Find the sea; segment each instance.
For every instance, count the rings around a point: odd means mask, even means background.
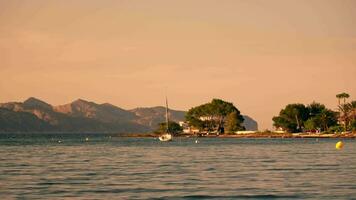
[[[106,134],[0,134],[0,199],[137,199],[356,199],[356,139],[247,139],[235,138],[176,138],[171,142],[161,142],[156,138],[138,138],[118,137]],[[340,140],[344,142],[344,148],[340,150],[335,149],[335,144]]]

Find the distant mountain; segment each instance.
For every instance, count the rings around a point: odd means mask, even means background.
[[[25,113],[34,115],[44,126],[40,129],[32,128],[27,131],[42,131],[65,132],[120,132],[124,133],[137,132],[147,132],[151,130],[150,128],[134,122],[135,116],[133,113],[108,104],[99,105],[94,103],[83,100],[78,100],[70,104],[55,107],[38,99],[31,97],[22,103],[20,102],[13,102],[0,104],[0,107],[7,110],[0,110],[1,114],[2,114],[16,118],[21,112],[21,116]],[[28,118],[21,118],[22,123],[18,123],[19,131],[23,131],[21,125],[23,123],[26,127],[27,121],[23,119],[30,119]],[[0,131],[9,131],[6,127],[10,126],[10,122],[4,122],[7,126],[3,126]]]
[[[138,108],[130,110],[130,112],[134,113],[137,117],[134,121],[138,123],[149,127],[153,130],[157,128],[158,124],[162,122],[165,122],[166,108],[161,106],[156,106],[158,107],[144,108]],[[185,111],[181,111],[173,110],[169,109],[169,119],[172,121],[178,122],[180,121],[184,121]]]
[[[131,121],[137,118],[135,114],[115,106],[107,103],[103,104],[98,104],[80,99],[79,99],[69,104],[58,106],[52,107],[56,112],[63,113],[73,117],[80,117],[94,119],[104,122],[108,123],[121,122],[126,122]]]
[[[257,131],[258,129],[258,125],[257,121],[256,121],[250,117],[246,115],[243,115],[244,120],[243,125],[246,129],[246,130],[253,131]]]
[[[0,107],[9,109],[10,110],[17,112],[25,112],[30,113],[36,116],[40,119],[52,125],[57,125],[58,123],[58,118],[60,118],[57,113],[53,111],[52,106],[38,99],[32,97],[23,102],[12,102],[0,104]]]
[[[40,100],[33,97],[28,98],[25,102],[24,100],[23,104],[24,108],[29,110],[32,109],[50,110],[52,110],[52,106],[49,104],[45,102]]]
[[[80,99],[66,105],[53,106],[39,99],[32,97],[23,102],[0,103],[0,132],[78,132],[98,132],[121,133],[141,133],[150,132],[156,129],[158,124],[165,121],[165,107],[160,106],[148,108],[137,108],[130,110],[123,109],[108,103],[100,104]],[[169,115],[170,120],[178,122],[184,121],[185,111],[170,110]],[[248,130],[257,130],[257,122],[248,116],[244,116],[245,120],[244,125]]]
[[[38,118],[34,115],[30,113],[18,111],[18,112],[10,110],[6,108],[0,108],[0,131],[7,132],[22,132],[39,131],[52,130],[53,128],[51,125]]]

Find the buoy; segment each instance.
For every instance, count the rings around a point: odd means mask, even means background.
[[[344,145],[345,144],[341,141],[340,141],[336,143],[335,148],[338,149],[342,149]]]
[[[89,141],[89,138],[88,137],[84,140]]]
[[[61,143],[63,141],[59,140],[58,143]]]
[[[199,141],[197,140],[195,140],[195,143],[199,143]]]

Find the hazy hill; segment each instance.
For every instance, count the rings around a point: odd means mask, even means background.
[[[255,120],[250,117],[246,115],[243,115],[244,120],[243,125],[246,129],[247,130],[253,131],[257,131],[258,129],[258,124]]]
[[[14,119],[18,119],[21,112],[21,116],[25,114],[31,114],[38,120],[36,122],[32,119],[24,117],[21,118],[21,123],[17,123],[17,121],[12,120],[13,124],[9,121],[2,123],[0,131],[8,131],[10,127],[16,127],[17,125],[19,131],[23,131],[23,126],[28,127],[27,125],[32,123],[37,124],[38,121],[45,125],[43,128],[38,129],[30,126],[28,131],[43,131],[66,132],[147,132],[151,130],[150,128],[136,123],[133,120],[136,116],[132,113],[108,104],[99,105],[94,103],[82,100],[78,100],[70,104],[54,107],[38,99],[31,97],[22,103],[20,102],[13,102],[0,104],[1,107],[7,110],[0,110],[0,113]],[[26,119],[30,119],[27,122]]]
[[[120,132],[124,133],[141,132],[150,132],[156,129],[158,124],[165,121],[165,107],[160,106],[148,108],[138,108],[130,110],[123,109],[108,103],[100,104],[80,99],[66,105],[53,106],[41,100],[32,97],[23,102],[12,102],[0,104],[0,132],[13,131],[26,131],[81,132]],[[184,121],[185,111],[170,110],[169,115],[170,120],[178,122]],[[244,125],[248,130],[257,130],[257,122],[247,116],[244,116],[245,120]]]
[[[136,119],[135,114],[115,106],[108,103],[102,104],[98,104],[80,99],[79,99],[69,104],[59,106],[55,106],[54,109],[57,112],[66,114],[73,117],[80,117],[94,119],[104,122],[108,123],[119,122],[128,122]]]
[[[41,100],[37,99],[33,97],[28,98],[25,102],[24,100],[23,105],[24,108],[29,110],[32,109],[50,110],[52,110],[52,106],[49,104]]]
[[[12,102],[0,104],[0,107],[6,108],[13,111],[18,112],[26,112],[31,113],[36,116],[40,119],[52,125],[57,125],[58,123],[58,119],[66,116],[61,116],[57,113],[53,111],[52,106],[38,99],[32,97],[23,102]]]
[[[10,110],[6,108],[0,108],[0,131],[9,132],[22,132],[37,131],[52,130],[53,128],[51,125],[38,118],[34,115],[30,113],[26,112],[17,111],[17,112]]]
[[[161,106],[156,106],[158,107],[144,108],[138,108],[130,110],[130,112],[134,113],[137,117],[134,121],[138,123],[149,127],[152,129],[156,129],[158,124],[158,123],[165,122],[166,108]],[[169,120],[178,122],[180,121],[184,121],[185,111],[179,111],[169,109]]]

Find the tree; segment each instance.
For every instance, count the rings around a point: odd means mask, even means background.
[[[328,131],[329,127],[337,125],[337,117],[336,112],[333,111],[329,109],[324,109],[316,116],[318,120],[319,126],[320,127],[322,131]]]
[[[314,129],[319,129],[323,131],[327,131],[329,127],[336,125],[337,125],[337,117],[335,112],[331,110],[326,108],[325,105],[318,103],[314,102],[310,104],[307,107],[309,111],[309,117],[308,122],[309,120],[313,121],[314,127],[315,125]],[[311,124],[309,121],[309,125]],[[312,129],[307,129],[310,130]]]
[[[349,106],[350,105],[346,105],[346,99],[350,97],[350,95],[344,92],[342,93],[336,95],[336,96],[338,99],[339,116],[338,118],[339,124],[343,125],[346,132],[348,124],[349,120],[348,112],[350,111]],[[342,104],[340,104],[340,99],[343,99],[344,103]]]
[[[356,120],[353,120],[351,124],[351,127],[350,127],[352,131],[356,131]]]
[[[186,117],[187,122],[188,121],[189,125],[197,128],[201,130],[210,131],[218,131],[223,133],[225,128],[226,119],[228,115],[234,112],[236,113],[235,118],[236,116],[236,123],[238,123],[237,127],[238,126],[242,127],[243,118],[239,111],[232,103],[224,101],[220,99],[214,99],[209,103],[208,103],[192,108],[187,112]]]
[[[336,97],[338,100],[338,106],[341,104],[340,101],[341,100],[343,95],[341,94],[337,94]]]
[[[351,121],[351,125],[350,129],[353,131],[356,131],[356,101],[352,101],[351,103],[350,101],[350,106],[352,110],[351,113],[352,118]]]
[[[350,95],[344,92],[343,93],[337,94],[336,97],[337,97],[339,101],[338,103],[340,106],[340,99],[343,99],[344,101],[344,105],[346,103],[346,99],[350,97]]]
[[[344,105],[346,103],[346,99],[350,97],[350,95],[346,93],[343,93],[343,95]]]
[[[244,130],[246,129],[241,125],[242,123],[239,119],[238,115],[236,111],[235,111],[231,113],[226,117],[225,125],[225,129],[227,133],[233,133],[237,131]]]
[[[317,126],[314,119],[312,118],[311,118],[307,120],[304,124],[305,129],[308,131],[316,130],[317,128]]]
[[[182,127],[177,123],[173,121],[169,121],[169,128],[168,132],[173,134],[177,134],[183,131]],[[166,122],[162,123],[159,123],[159,126],[158,129],[154,132],[159,133],[166,133],[167,131],[167,126]]]
[[[351,111],[352,120],[356,120],[356,101],[351,101],[349,104]]]
[[[295,132],[302,131],[304,122],[308,119],[309,115],[309,110],[306,108],[304,104],[288,104],[285,108],[280,111],[279,116],[277,116],[273,117],[274,126],[278,128],[282,128],[287,131],[290,132]]]
[[[317,129],[323,131],[328,131],[329,127],[337,125],[337,113],[325,107],[325,105],[315,102],[313,102],[307,106],[300,104],[290,104],[286,106],[286,108],[281,110],[279,116],[273,118],[274,126],[278,128],[280,127],[284,129],[289,132],[294,132],[301,131],[304,129],[310,131]]]
[[[356,101],[352,101],[352,102],[339,105],[339,111],[340,109],[339,117],[340,121],[344,127],[344,129],[345,131],[353,129],[352,128],[353,121],[355,121],[356,119]]]
[[[322,111],[326,109],[325,105],[315,102],[312,102],[312,103],[307,106],[307,107],[309,111],[309,115],[310,117],[314,117],[321,113]]]

